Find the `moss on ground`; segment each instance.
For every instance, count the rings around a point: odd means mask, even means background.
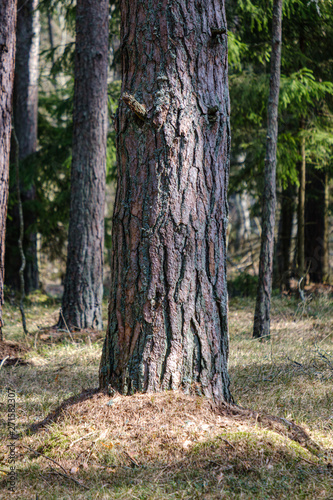
[[[321,449],[316,455],[288,437],[287,431],[271,428],[246,415],[217,414],[204,398],[168,392],[160,394],[109,397],[102,393],[83,393],[82,399],[72,399],[44,427],[29,435],[23,433],[16,442],[17,464],[17,490],[9,497],[15,499],[85,499],[206,499],[329,499],[333,497],[333,383],[333,306],[329,297],[321,296],[301,306],[293,299],[275,297],[273,301],[272,334],[268,341],[260,342],[251,338],[254,303],[251,299],[234,299],[230,305],[230,372],[232,380],[232,392],[239,405],[290,420],[302,426]],[[4,424],[3,440],[0,446],[0,487],[5,492],[8,471],[7,386],[16,390],[17,431],[24,433],[29,426],[41,421],[67,399],[97,385],[103,333],[86,331],[70,335],[52,328],[58,317],[60,304],[37,295],[26,304],[29,337],[23,338],[19,312],[14,305],[5,305],[5,339],[21,343],[30,350],[23,355],[29,365],[3,366],[0,371],[1,417]]]

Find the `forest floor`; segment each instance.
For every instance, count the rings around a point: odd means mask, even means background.
[[[44,295],[34,294],[26,305],[28,337],[23,336],[19,309],[13,304],[6,304],[4,312],[4,337],[10,344],[2,344],[1,359],[9,356],[0,369],[2,436],[0,448],[0,498],[25,500],[46,499],[144,499],[155,500],[178,499],[333,499],[333,297],[322,295],[299,305],[296,298],[274,297],[272,307],[272,334],[269,340],[260,342],[251,338],[254,300],[244,298],[232,299],[230,303],[230,374],[232,382],[232,393],[238,405],[258,412],[216,411],[207,399],[170,391],[158,394],[142,394],[126,397],[88,391],[98,386],[98,370],[104,332],[83,332],[70,334],[52,329],[58,318],[60,303]],[[16,473],[14,494],[8,491],[10,438],[7,426],[8,412],[14,408],[8,405],[8,386],[15,392],[15,425],[19,436],[15,441]],[[293,438],[288,421],[300,425],[318,446],[307,446],[306,441]],[[262,413],[281,417],[286,426],[275,423],[262,417]],[[16,341],[26,350],[18,350]]]

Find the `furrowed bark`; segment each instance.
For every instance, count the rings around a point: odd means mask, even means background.
[[[108,10],[108,0],[78,0],[76,15],[76,36],[75,81],[73,125],[73,153],[71,177],[71,198],[67,263],[61,314],[59,320],[59,327],[102,329],[103,262],[105,181],[106,155],[107,113]]]
[[[267,141],[266,148],[264,188],[263,198],[261,248],[259,266],[259,276],[254,321],[253,336],[256,338],[270,335],[270,310],[273,266],[274,237],[276,202],[276,158],[278,127],[278,109],[280,78],[281,52],[282,16],[282,0],[274,0],[273,9],[272,42],[270,89],[268,107]]]
[[[16,0],[0,0],[0,106],[0,338],[2,341],[2,332],[3,322],[2,318],[4,277],[4,263],[6,222],[8,195],[9,167],[11,124],[13,92],[13,87],[15,60],[16,24],[17,8],[17,4]]]
[[[109,307],[109,320],[100,369],[100,386],[106,388],[109,384],[124,394],[140,391],[157,391],[182,388],[187,391],[194,385],[198,392],[219,401],[231,401],[227,368],[229,343],[228,339],[226,266],[227,192],[230,154],[229,101],[227,70],[227,41],[224,2],[187,0],[169,2],[165,0],[153,5],[149,2],[122,0],[122,89],[125,99],[120,102],[117,115],[117,142],[118,184],[113,220],[112,276]],[[142,107],[132,108],[135,102],[127,97],[132,96]]]

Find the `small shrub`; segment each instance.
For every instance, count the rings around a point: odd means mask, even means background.
[[[242,297],[255,296],[257,291],[258,277],[242,271],[239,275],[232,279],[228,280],[228,292],[230,297]]]

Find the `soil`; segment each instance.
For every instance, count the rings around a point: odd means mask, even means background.
[[[20,364],[28,364],[20,355],[27,353],[29,349],[15,342],[9,341],[3,340],[5,341],[0,341],[0,365],[3,361],[3,366],[6,366]]]

